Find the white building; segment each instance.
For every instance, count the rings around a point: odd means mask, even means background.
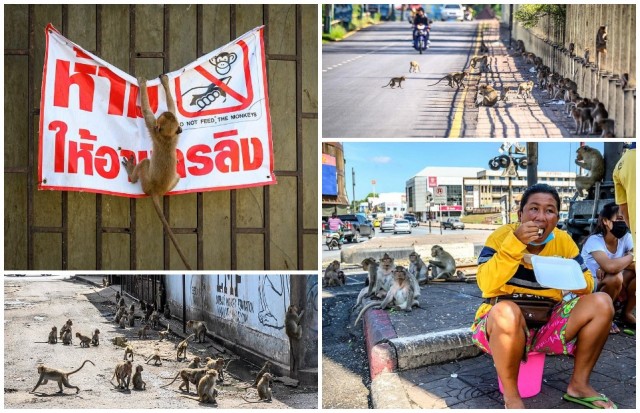
[[[386,216],[393,216],[402,217],[407,211],[406,193],[381,193],[376,197],[372,197],[368,198],[369,203],[379,212],[383,212]]]

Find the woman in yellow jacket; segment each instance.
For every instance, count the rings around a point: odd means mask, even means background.
[[[528,188],[523,195],[518,215],[519,223],[504,225],[490,235],[478,259],[477,283],[486,301],[478,309],[472,329],[474,343],[484,351],[492,355],[498,375],[503,385],[505,408],[525,408],[516,386],[520,362],[530,350],[549,354],[572,354],[575,358],[574,369],[564,399],[576,403],[595,408],[615,408],[614,404],[589,385],[589,377],[607,339],[614,312],[611,298],[605,293],[591,293],[594,285],[592,276],[584,264],[577,246],[566,232],[557,229],[560,201],[557,191],[551,185],[537,184]],[[530,262],[530,255],[557,256],[576,260],[581,266],[587,287],[564,297],[561,290],[542,287],[536,280]],[[506,299],[514,294],[518,296],[523,294],[552,300],[556,303],[547,322],[540,327],[529,328],[518,304]]]

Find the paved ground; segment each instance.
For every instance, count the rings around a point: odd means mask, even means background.
[[[175,362],[175,344],[183,338],[173,333],[171,339],[157,342],[157,332],[151,332],[150,340],[138,340],[139,320],[134,328],[120,329],[112,322],[115,306],[115,287],[103,288],[93,284],[101,281],[102,276],[82,276],[89,284],[68,280],[51,280],[4,277],[5,331],[4,408],[101,408],[110,409],[126,407],[180,409],[213,407],[182,397],[186,395],[178,390],[179,381],[166,388],[159,387],[170,382],[167,377],[173,378],[178,370],[186,366],[186,362]],[[241,396],[253,399],[258,398],[254,390],[244,388],[257,372],[259,366],[250,365],[239,359],[229,364],[224,385],[219,386],[218,408],[267,408],[271,409],[290,408],[317,408],[318,402],[317,388],[291,388],[276,381],[273,386],[274,398],[272,403],[245,403]],[[119,391],[109,383],[115,364],[122,359],[123,350],[109,342],[115,336],[126,336],[134,347],[134,365],[143,365],[143,378],[147,383],[147,391]],[[81,389],[77,396],[74,389],[66,389],[63,395],[57,395],[57,385],[51,382],[38,388],[35,393],[28,393],[37,382],[36,365],[41,363],[66,370],[77,368],[85,358],[93,361],[95,366],[88,364],[79,372],[72,376],[70,382]],[[52,325],[59,327],[70,317],[73,321],[73,333],[80,332],[87,335],[97,327],[102,332],[100,346],[80,349],[77,337],[71,346],[46,344],[46,337]],[[198,355],[202,358],[221,354],[227,359],[234,357],[232,353],[208,339],[204,344],[189,343],[188,358]],[[144,360],[153,354],[155,346],[159,348],[163,366],[146,365]],[[183,331],[176,322],[172,327],[172,332]],[[167,324],[163,317],[161,324]],[[191,396],[195,393],[192,385]],[[127,299],[127,306],[132,302]]]
[[[435,22],[432,29],[432,47],[422,56],[412,49],[410,41],[411,32],[406,22],[390,22],[370,27],[341,42],[323,45],[323,139],[365,138],[460,137],[547,138],[573,137],[574,123],[564,113],[564,105],[553,104],[544,91],[534,88],[533,97],[525,99],[516,93],[518,83],[536,78],[522,57],[512,57],[507,49],[508,34],[506,30],[500,31],[498,21],[479,21],[475,22]],[[489,84],[499,91],[509,86],[508,100],[493,107],[475,107],[476,90],[480,84]],[[478,53],[480,30],[488,47],[492,72],[479,74],[477,69],[469,69],[470,58]],[[446,73],[460,71],[468,68],[471,72],[466,81],[467,89],[450,89],[445,82],[429,87]],[[407,78],[404,89],[381,88],[391,77],[403,75]],[[408,67],[411,60],[419,61],[422,72],[409,74]]]
[[[372,404],[374,408],[501,408],[503,404],[491,358],[484,355],[477,355],[477,349],[471,344],[469,328],[481,299],[481,293],[475,284],[459,283],[432,283],[422,288],[421,307],[410,313],[374,310],[369,311],[364,318],[364,333],[372,381],[370,385]],[[635,337],[620,334],[610,336],[590,380],[595,388],[607,394],[621,408],[636,408],[636,342]],[[546,360],[541,393],[532,398],[525,399],[525,405],[530,408],[575,408],[579,406],[560,400],[569,378],[573,363],[570,357],[548,356]],[[324,289],[322,298],[349,294],[353,300],[364,278],[364,273],[350,272],[350,279],[354,280],[348,287]],[[335,353],[333,363],[341,363],[340,354]]]

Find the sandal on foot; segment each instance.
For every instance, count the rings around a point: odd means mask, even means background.
[[[620,333],[620,329],[619,328],[616,324],[617,323],[612,322],[611,327],[609,333],[610,334],[616,334]]]
[[[603,393],[598,396],[583,397],[571,396],[565,393],[562,398],[567,401],[585,406],[589,408],[596,409],[604,409],[604,408],[593,403],[597,401],[602,401],[608,404],[610,401]],[[617,410],[617,406],[612,402],[612,408]]]

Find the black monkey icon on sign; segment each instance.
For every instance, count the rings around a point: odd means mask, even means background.
[[[223,52],[217,55],[212,58],[208,61],[214,66],[217,73],[223,76],[228,74],[231,70],[231,66],[237,59],[237,54],[233,52],[229,53],[227,52]]]

